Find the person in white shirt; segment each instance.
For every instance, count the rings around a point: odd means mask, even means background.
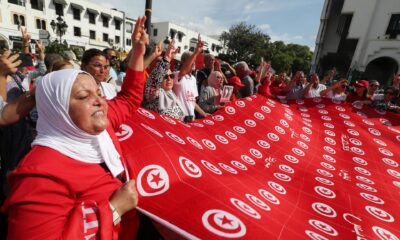
[[[320,97],[320,92],[321,92],[326,89],[326,86],[324,84],[320,84],[320,82],[319,78],[317,74],[313,74],[310,76],[310,80],[307,86],[305,87],[304,92],[304,97],[307,98],[311,98]]]
[[[173,90],[175,94],[181,102],[187,114],[185,121],[189,121],[193,120],[195,115],[195,110],[200,116],[204,117],[208,115],[196,102],[196,99],[199,95],[196,83],[196,79],[192,72],[196,58],[203,48],[203,44],[199,34],[197,46],[194,53],[188,52],[184,52],[181,57],[181,66],[180,71],[175,73]]]

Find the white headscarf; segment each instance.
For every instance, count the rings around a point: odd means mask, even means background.
[[[69,157],[82,162],[97,164],[105,162],[108,168],[114,177],[121,173],[124,169],[119,154],[114,145],[110,136],[106,130],[97,135],[92,135],[82,130],[75,125],[69,115],[69,104],[72,87],[75,80],[80,73],[89,74],[80,70],[70,69],[66,69],[47,74],[46,76],[37,83],[36,90],[36,105],[39,117],[37,124],[37,130],[38,134],[32,145],[36,145],[45,146],[56,150]]]

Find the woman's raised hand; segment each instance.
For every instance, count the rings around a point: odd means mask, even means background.
[[[168,46],[168,47],[165,54],[166,59],[170,62],[174,57],[176,53],[177,49],[175,46],[175,41],[176,43],[175,39],[172,39],[172,40]]]
[[[147,32],[146,34],[145,24],[146,18],[147,17],[143,16],[137,19],[134,30],[131,36],[132,43],[133,47],[131,56],[128,65],[130,69],[137,71],[144,71],[144,69],[143,58],[146,50],[146,46],[149,42],[149,38]]]

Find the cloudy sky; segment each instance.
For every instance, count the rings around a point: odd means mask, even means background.
[[[314,49],[316,35],[318,31],[320,16],[324,0],[199,0],[153,0],[153,11],[152,22],[165,21],[170,21],[207,35],[217,35],[234,24],[243,21],[255,25],[261,30],[269,35],[273,41],[281,40],[287,43],[295,43],[304,45],[308,45],[311,49]],[[90,0],[104,6],[114,8],[125,11],[129,17],[135,18],[140,15],[144,15],[145,0]]]

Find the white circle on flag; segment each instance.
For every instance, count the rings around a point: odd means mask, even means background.
[[[361,176],[356,176],[356,180],[357,178],[358,180],[363,182],[367,184],[374,185],[375,183],[371,180],[365,177]]]
[[[353,129],[347,129],[347,132],[352,135],[355,136],[359,136],[360,135],[359,132]]]
[[[322,118],[321,119],[326,121],[330,121],[333,119],[330,117],[325,115],[320,117]]]
[[[160,117],[167,122],[173,125],[176,125],[176,121],[175,121],[169,117],[165,115],[161,114],[160,113]]]
[[[132,128],[128,125],[124,124],[122,124],[119,126],[119,130],[121,131],[115,132],[115,134],[120,142],[124,141],[128,139],[132,136],[133,132]]]
[[[220,167],[230,173],[234,174],[238,174],[238,172],[233,168],[228,165],[227,165],[223,163],[218,163]]]
[[[229,141],[223,136],[217,134],[216,136],[215,134],[215,139],[221,143],[227,145],[225,144],[229,144]]]
[[[258,140],[257,143],[259,146],[265,149],[269,149],[270,148],[270,144],[267,142],[263,140]]]
[[[309,114],[305,113],[301,113],[301,116],[304,118],[309,118],[312,116]],[[327,111],[325,110],[320,110],[323,111]]]
[[[375,124],[372,122],[366,119],[362,119],[362,121],[366,124],[370,126],[374,126]]]
[[[279,141],[279,136],[273,133],[268,133],[267,136],[271,141],[276,141],[274,142]]]
[[[290,182],[291,181],[291,177],[285,174],[281,173],[274,173],[273,175],[279,180],[286,182]]]
[[[142,115],[150,119],[154,120],[155,118],[155,116],[153,114],[146,110],[142,108],[138,108],[137,112],[138,112]]]
[[[289,125],[286,120],[282,119],[281,118],[280,123],[281,125],[287,128],[289,128]]]
[[[314,232],[315,231],[306,230],[305,232],[308,237],[310,237],[311,240],[329,240],[329,239],[319,234]]]
[[[318,230],[328,235],[333,236],[338,236],[338,232],[333,227],[326,223],[318,220],[311,219],[307,222],[309,222],[309,224]]]
[[[397,162],[389,158],[382,158],[382,161],[386,164],[393,167],[398,167],[399,165]]]
[[[378,236],[380,240],[399,240],[399,238],[395,235],[389,231],[383,228],[375,226],[373,226],[372,229],[376,236]]]
[[[263,157],[262,153],[258,150],[253,148],[252,147],[249,151],[251,155],[252,155],[257,158],[261,159]]]
[[[277,205],[281,204],[280,203],[279,199],[274,195],[268,191],[264,189],[259,189],[259,194],[265,199],[271,203]]]
[[[284,113],[285,118],[290,121],[293,121],[293,117],[289,114],[288,113]]]
[[[255,165],[256,162],[250,157],[246,155],[241,155],[241,159],[245,162],[251,165]]]
[[[193,178],[199,178],[202,176],[202,172],[201,170],[194,162],[187,158],[181,156],[180,158],[179,156],[179,162],[182,169],[187,175]]]
[[[271,209],[267,204],[260,199],[255,196],[251,194],[247,194],[244,196],[246,196],[249,201],[250,201],[255,205],[265,211],[270,211]]]
[[[270,108],[266,106],[263,106],[262,105],[261,110],[266,113],[271,113],[271,112]]]
[[[207,120],[203,120],[203,123],[211,126],[215,124],[215,122],[209,119],[205,119]]]
[[[166,131],[165,134],[171,139],[180,144],[184,145],[186,144],[185,141],[178,136],[170,132]]]
[[[326,143],[327,142],[329,144],[334,146],[335,144],[336,146],[336,141],[333,139],[329,137],[325,137],[324,139]]]
[[[329,113],[327,110],[323,109],[318,109],[318,111],[320,114],[324,114],[325,115]]]
[[[359,140],[355,138],[351,138],[349,139],[350,143],[352,143],[354,145],[358,146],[362,146],[362,142]]]
[[[280,170],[287,173],[292,174],[294,174],[295,170],[294,172],[294,169],[289,166],[284,164],[280,164],[279,167]]]
[[[190,143],[197,148],[201,150],[203,150],[203,148],[201,144],[197,141],[194,139],[190,137],[185,138],[187,139],[189,143]]]
[[[251,206],[244,202],[240,200],[235,198],[231,198],[230,201],[237,209],[250,216],[256,219],[261,219],[261,215],[254,209]]]
[[[254,117],[260,120],[264,120],[265,119],[264,115],[258,112],[255,112],[254,115]]]
[[[376,204],[381,204],[381,205],[385,203],[382,199],[374,195],[367,193],[360,193],[360,196],[364,198],[366,200]]]
[[[332,199],[336,198],[336,194],[331,190],[322,186],[316,186],[314,189],[316,193],[323,197],[327,198]]]
[[[298,135],[300,136],[300,138],[307,142],[310,142],[311,140],[309,137],[303,134]]]
[[[283,135],[286,133],[284,129],[283,128],[279,126],[275,126],[275,130],[279,133]]]
[[[325,170],[321,169],[317,169],[317,172],[322,175],[326,177],[332,178],[333,176],[333,174]]]
[[[368,130],[372,135],[377,136],[381,136],[381,132],[378,130],[374,128],[368,128]]]
[[[326,123],[323,123],[324,126],[331,129],[334,129],[335,127],[333,124],[325,122]]]
[[[205,127],[204,126],[203,124],[197,122],[194,122],[190,123],[191,125],[201,128]]]
[[[335,106],[336,110],[341,111],[339,112],[344,112],[347,110],[343,107],[339,106]]]
[[[353,122],[349,121],[343,121],[345,125],[349,126],[350,127],[355,127],[355,124]]]
[[[244,101],[238,100],[240,101],[236,101],[235,103],[238,107],[242,108],[246,106],[244,105],[246,105]]]
[[[324,108],[327,106],[324,104],[317,104],[316,107],[320,109]]]
[[[324,130],[324,133],[329,136],[334,137],[336,136],[335,132],[334,132],[330,130]]]
[[[333,155],[337,154],[336,153],[336,152],[332,147],[328,146],[324,146],[323,149],[329,153]]]
[[[387,222],[394,222],[394,220],[393,216],[384,210],[381,209],[373,206],[366,206],[365,208],[367,211],[369,213],[374,217],[380,220]]]
[[[300,156],[305,156],[304,150],[303,152],[301,149],[297,148],[292,148],[292,152],[297,155]]]
[[[302,129],[306,134],[311,135],[312,134],[312,130],[310,128],[306,127],[302,127]]]
[[[375,142],[380,145],[384,147],[388,146],[387,145],[385,142],[379,139],[373,138],[374,142]]]
[[[212,209],[205,212],[202,217],[202,222],[205,228],[211,232],[219,236],[227,238],[238,238],[243,237],[246,233],[246,228],[242,221],[234,215],[226,211],[217,209]]]
[[[321,164],[320,162],[321,166],[329,170],[334,171],[336,170],[335,167],[330,164],[325,162],[321,162]]]
[[[323,158],[328,161],[334,163],[336,163],[335,157],[334,159],[332,156],[325,154],[323,154]]]
[[[291,155],[286,155],[284,156],[285,160],[286,160],[294,164],[298,164],[299,162],[299,160],[295,157]]]
[[[282,195],[285,195],[286,193],[286,189],[281,185],[277,183],[272,181],[268,181],[268,184],[273,190]]]
[[[215,115],[211,117],[216,121],[221,121],[219,122],[224,121],[224,117],[221,115]]]
[[[252,128],[256,127],[256,125],[257,125],[255,121],[250,119],[246,119],[244,122],[245,125],[249,127],[253,127]]]
[[[368,162],[365,160],[359,157],[354,157],[352,158],[354,162],[360,165],[366,166],[367,164],[368,166]]]
[[[235,131],[240,134],[242,134],[246,133],[246,130],[242,127],[238,126],[234,126],[233,129]]]
[[[370,171],[367,170],[363,168],[359,167],[355,166],[357,167],[354,167],[354,170],[362,174],[367,176],[371,176],[371,175]]]
[[[387,173],[393,177],[398,178],[396,179],[400,179],[400,172],[397,171],[393,169],[387,169]]]
[[[376,192],[378,191],[374,188],[370,186],[360,183],[356,183],[356,185],[360,188],[370,192]]]
[[[237,135],[230,131],[225,131],[225,135],[229,138],[233,140],[237,140]]]
[[[236,112],[235,108],[231,106],[227,106],[226,108],[225,106],[225,112],[230,115],[234,115]]]
[[[201,162],[203,165],[205,167],[213,173],[218,175],[222,175],[222,171],[216,167],[216,166],[209,162],[205,160],[201,160]]]
[[[346,114],[342,113],[338,113],[340,114],[338,115],[344,119],[348,119],[346,120],[350,119],[350,116]]]
[[[362,156],[366,154],[365,153],[362,149],[356,147],[352,147],[350,148],[353,153],[354,151],[354,153]]]
[[[387,149],[383,148],[378,148],[379,151],[384,155],[391,157],[394,155],[392,152]]]
[[[167,172],[164,168],[159,165],[151,164],[153,165],[148,165],[141,169],[138,174],[136,182],[137,182],[137,188],[140,195],[144,197],[150,196],[154,196],[159,195],[165,192],[169,189],[169,177]]]
[[[315,201],[312,205],[313,210],[317,213],[323,216],[331,218],[335,218],[337,215],[336,211],[330,206],[324,203],[316,202]]]
[[[202,139],[202,143],[209,149],[212,150],[216,150],[216,148],[215,144],[211,141],[207,139]]]
[[[244,170],[245,171],[249,169],[243,164],[237,161],[233,160],[232,162],[231,160],[231,164],[241,170]]]
[[[304,149],[307,149],[305,150],[309,149],[308,145],[301,141],[297,141],[297,144]]]
[[[319,177],[314,178],[319,182],[326,185],[331,186],[335,185],[333,184],[335,183],[327,179]]]

